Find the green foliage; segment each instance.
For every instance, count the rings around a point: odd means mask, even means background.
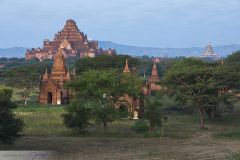
[[[128,111],[127,107],[123,105],[121,105],[117,110],[117,114],[119,118],[129,118],[127,117],[131,116]]]
[[[215,136],[219,138],[226,138],[236,140],[240,140],[240,131],[224,131],[226,132],[221,132],[216,134]]]
[[[204,127],[204,111],[209,112],[209,116],[212,116],[213,111],[217,111],[216,106],[220,106],[220,103],[224,105],[231,105],[231,102],[229,100],[232,95],[226,92],[222,92],[225,94],[219,94],[219,91],[237,86],[235,81],[240,78],[238,74],[233,74],[229,68],[220,66],[220,65],[212,63],[206,63],[196,59],[188,58],[178,62],[173,65],[168,71],[165,76],[164,80],[165,84],[172,94],[176,95],[176,100],[181,103],[185,104],[189,102],[198,107],[201,119],[201,127]]]
[[[12,110],[16,108],[16,104],[11,101],[12,91],[10,90],[1,90],[0,93],[0,142],[6,144],[12,144],[16,137],[18,137],[18,133],[22,130],[23,124],[23,123],[20,119],[16,118],[12,111]]]
[[[236,66],[237,67],[238,66],[239,68],[240,64],[240,51],[238,51],[234,53],[233,54],[228,56],[225,61],[224,63],[227,65]]]
[[[117,101],[117,97],[126,94],[128,94],[132,96],[136,96],[141,94],[141,87],[142,83],[136,76],[115,72],[117,71],[111,70],[106,71],[104,70],[91,70],[83,73],[73,81],[67,84],[67,88],[68,87],[76,91],[76,98],[84,98],[85,101],[90,101],[94,103],[96,107],[94,108],[97,119],[103,123],[105,132],[107,131],[107,123],[112,121],[116,119],[116,112],[117,112],[114,108],[114,102]]]
[[[95,69],[100,70],[104,70],[115,69],[121,71],[124,69],[126,57],[129,61],[129,67],[133,69],[137,67],[140,63],[139,60],[136,59],[129,56],[119,55],[107,56],[109,55],[101,55],[94,58],[90,58],[88,57],[79,59],[76,63],[75,65],[77,74],[81,74],[86,71]]]
[[[162,125],[162,117],[163,119],[162,111],[161,109],[162,105],[159,101],[152,97],[149,97],[145,99],[145,112],[144,116],[148,121],[149,119],[149,135],[151,136],[154,132],[156,128],[157,127],[161,127]]]
[[[7,85],[19,89],[18,95],[19,94],[22,98],[22,100],[26,103],[28,99],[32,89],[38,87],[40,82],[40,77],[43,73],[45,70],[45,68],[50,68],[51,63],[49,62],[51,61],[45,61],[41,63],[39,63],[27,64],[22,66],[14,67],[10,69],[5,73],[5,77],[7,80]]]
[[[103,101],[103,96],[105,95],[109,101],[114,101],[114,98],[118,96],[123,96],[121,95],[127,94],[131,96],[141,96],[141,88],[142,82],[137,76],[128,74],[120,73],[117,72],[113,70],[103,71],[105,70],[91,70],[86,72],[85,72],[80,76],[78,77],[73,81],[67,84],[67,88],[68,87],[76,91],[79,97],[84,97],[88,99],[93,99],[101,101]]]
[[[92,115],[92,110],[89,108],[83,103],[78,101],[74,101],[70,106],[66,107],[66,113],[62,115],[64,119],[64,122],[67,127],[71,128],[79,134],[81,134],[85,133],[88,127],[91,126],[90,119]]]
[[[240,160],[240,154],[234,154],[232,155],[227,157],[228,160]]]
[[[148,132],[149,128],[148,123],[144,120],[137,120],[131,128],[136,134],[144,134]]]
[[[105,133],[107,133],[107,127],[108,129],[107,124],[110,122],[112,122],[117,119],[117,112],[112,105],[106,103],[108,103],[107,101],[102,104],[99,104],[99,107],[98,105],[95,107],[93,113],[94,111],[95,118],[97,123],[101,123],[103,124],[104,132]]]

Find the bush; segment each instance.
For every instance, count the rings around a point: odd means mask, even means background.
[[[19,119],[15,117],[12,110],[16,108],[16,104],[11,101],[12,93],[12,92],[13,91],[4,89],[5,90],[0,90],[0,142],[4,144],[12,144],[16,137],[20,136],[19,135],[18,133],[22,130],[23,126],[23,122]]]
[[[92,110],[91,109],[86,107],[83,103],[75,101],[70,106],[66,107],[66,109],[67,113],[62,115],[64,119],[64,122],[67,127],[72,129],[78,133],[78,134],[82,134],[86,132],[88,127],[92,125],[90,122],[89,123],[92,114]]]
[[[148,132],[149,128],[148,123],[146,121],[142,120],[137,120],[132,127],[131,127],[134,132],[138,134],[143,134]]]

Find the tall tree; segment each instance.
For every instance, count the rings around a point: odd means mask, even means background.
[[[72,89],[77,93],[75,98],[83,97],[86,101],[91,101],[96,102],[97,106],[96,111],[98,118],[96,118],[103,123],[105,132],[107,129],[107,123],[112,121],[117,117],[113,116],[115,114],[113,110],[116,98],[125,94],[129,94],[130,96],[137,95],[141,94],[141,85],[140,81],[136,76],[132,75],[124,75],[113,70],[89,70],[91,71],[84,72],[81,76],[77,77],[74,81],[70,82],[67,86]]]
[[[190,102],[198,108],[200,116],[201,123],[200,124],[201,128],[204,128],[204,117],[206,108],[215,106],[219,104],[219,102],[227,102],[223,100],[224,96],[220,96],[219,91],[223,90],[226,88],[230,88],[234,87],[235,82],[232,82],[239,77],[237,75],[233,75],[232,72],[228,72],[229,70],[220,66],[219,64],[205,63],[199,60],[189,58],[180,61],[174,64],[167,72],[164,79],[165,84],[170,91],[172,93],[176,95],[178,101],[183,103]],[[223,92],[225,96],[228,92]],[[232,79],[228,78],[232,76]]]
[[[66,113],[62,115],[64,119],[64,123],[65,123],[67,127],[71,128],[79,134],[81,134],[85,133],[88,127],[92,125],[90,122],[90,120],[92,117],[92,112],[91,108],[87,106],[87,104],[83,102],[83,100],[79,101],[76,101],[72,102],[70,106],[66,107]]]
[[[29,96],[32,90],[33,89],[39,86],[40,81],[40,77],[45,70],[45,68],[50,68],[51,64],[49,61],[46,61],[46,62],[30,64],[12,68],[8,70],[5,76],[7,80],[7,84],[12,87],[18,88],[20,90],[19,93],[19,94],[26,105]]]
[[[4,89],[0,91],[0,142],[4,144],[11,144],[19,134],[18,133],[22,130],[23,126],[23,122],[14,115],[12,110],[16,108],[16,104],[11,101],[12,92],[13,91]]]

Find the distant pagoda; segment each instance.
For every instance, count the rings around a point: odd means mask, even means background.
[[[58,48],[62,48],[63,50],[63,55],[66,57],[72,57],[76,56],[85,57],[94,57],[101,54],[106,54],[111,55],[116,54],[116,53],[115,49],[103,50],[102,49],[98,47],[98,41],[88,40],[87,35],[80,31],[77,26],[75,21],[71,19],[70,19],[68,20],[67,20],[65,25],[63,29],[57,33],[56,33],[54,38],[53,41],[49,41],[48,39],[44,40],[42,48],[35,48],[26,51],[26,60],[30,60],[34,58],[36,58],[40,60],[47,59],[51,59],[57,54]]]
[[[218,56],[214,51],[212,46],[211,43],[208,43],[207,47],[206,48],[202,54],[201,55],[202,58],[215,58],[213,59],[218,58]]]

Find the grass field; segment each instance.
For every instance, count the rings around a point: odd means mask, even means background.
[[[40,106],[36,106],[29,106],[25,107],[23,106],[15,110],[16,115],[22,119],[25,123],[25,127],[22,135],[31,136],[77,136],[71,130],[65,127],[62,116],[65,112],[64,107]],[[180,138],[185,138],[190,137],[194,134],[201,131],[198,124],[198,116],[192,116],[186,115],[184,116],[170,116],[168,123],[164,124],[166,129],[165,134],[167,137]],[[141,137],[145,135],[137,135],[131,130],[131,126],[136,122],[133,120],[123,119],[125,120],[120,120],[109,123],[109,130],[108,137],[134,137],[139,136]],[[107,136],[103,132],[103,127],[99,124],[95,124],[94,127],[90,127],[89,132],[86,136],[103,136]]]
[[[22,118],[25,124],[22,134],[23,136],[17,140],[15,144],[11,146],[0,146],[0,149],[5,150],[50,150],[57,151],[57,159],[127,159],[161,159],[166,160],[171,159],[175,160],[194,159],[201,159],[205,160],[218,159],[227,159],[238,160],[240,152],[240,112],[235,112],[225,116],[219,120],[215,121],[207,121],[207,129],[199,129],[199,119],[198,115],[180,115],[170,116],[166,125],[165,137],[155,136],[157,137],[146,137],[146,135],[137,135],[130,129],[134,122],[133,120],[119,120],[109,124],[109,132],[106,136],[103,132],[103,129],[101,125],[96,125],[93,127],[89,128],[89,133],[81,136],[77,135],[69,129],[64,126],[61,114],[65,113],[64,107],[40,106],[32,105],[34,106],[21,106],[14,111],[18,117]]]

